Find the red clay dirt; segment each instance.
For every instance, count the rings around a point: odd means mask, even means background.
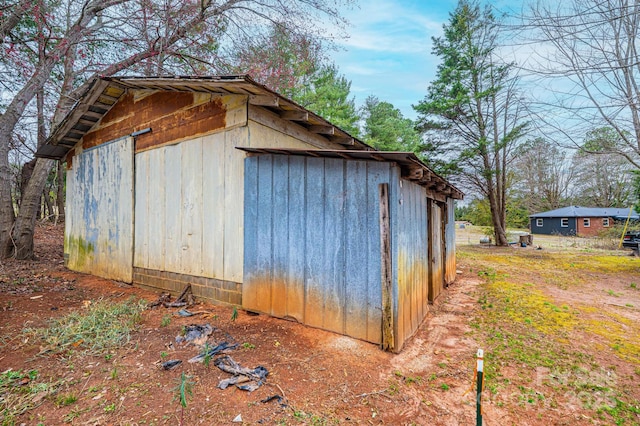
[[[142,323],[129,342],[108,354],[89,356],[76,353],[69,356],[38,355],[43,342],[21,333],[25,327],[45,327],[49,319],[59,317],[99,299],[122,301],[132,296],[154,302],[159,295],[124,284],[66,270],[62,258],[62,226],[39,225],[36,235],[36,260],[25,262],[4,259],[0,265],[0,370],[38,370],[40,382],[62,381],[56,395],[75,395],[77,402],[65,406],[57,403],[55,394],[36,402],[36,406],[18,417],[16,424],[139,425],[180,424],[181,409],[174,390],[183,371],[193,380],[193,393],[184,412],[183,424],[226,425],[240,414],[243,424],[261,424],[466,425],[475,424],[474,392],[469,392],[473,381],[477,344],[473,339],[469,322],[477,308],[477,277],[462,274],[456,283],[443,293],[416,334],[398,355],[383,352],[375,345],[265,315],[252,316],[240,310],[236,321],[231,321],[233,308],[200,303],[190,310],[212,312],[206,317],[179,318],[173,314],[179,309],[156,308],[144,311]],[[230,376],[212,365],[190,364],[185,361],[198,353],[197,349],[176,344],[175,339],[184,325],[209,323],[216,329],[208,341],[213,345],[226,339],[241,345],[228,354],[244,367],[264,366],[269,372],[266,384],[251,393],[232,387],[222,390],[217,387],[219,381]],[[589,424],[578,412],[570,416],[556,412],[543,419],[528,416],[526,412],[508,412],[490,403],[485,409],[485,425],[517,424],[522,425]],[[180,359],[184,362],[174,370],[164,371],[157,366],[165,352],[165,359]],[[281,395],[282,401],[260,402],[273,395]],[[171,315],[170,325],[161,326],[163,317]]]

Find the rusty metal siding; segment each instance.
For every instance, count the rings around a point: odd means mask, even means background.
[[[380,344],[381,320],[380,256],[378,217],[378,183],[389,182],[391,166],[387,163],[270,155],[248,157],[245,161],[245,233],[243,303],[245,309],[267,313],[278,317],[294,319],[302,323]]]
[[[429,301],[433,301],[437,298],[444,288],[445,248],[444,221],[443,210],[442,204],[434,200],[429,200],[429,209],[431,225],[429,228],[429,243],[430,269],[429,274],[430,278],[429,289]]]
[[[455,221],[455,200],[451,198],[447,199],[446,210],[445,239],[446,260],[445,273],[445,283],[448,285],[453,283],[456,278],[456,257],[455,242],[456,238]]]
[[[397,178],[395,182],[395,191],[391,191],[392,219],[392,241],[393,263],[396,276],[394,280],[397,284],[397,310],[395,320],[396,351],[400,350],[404,342],[416,332],[428,312],[428,272],[429,268],[428,249],[428,225],[426,192],[424,188],[412,182]]]
[[[65,251],[66,264],[70,269],[125,282],[132,282],[133,230],[133,138],[123,138],[92,149],[85,150],[76,156],[72,167],[67,174],[67,217],[65,225]]]

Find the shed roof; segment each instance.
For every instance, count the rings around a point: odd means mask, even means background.
[[[93,80],[90,85],[59,125],[55,127],[44,145],[37,150],[36,157],[62,159],[80,140],[118,101],[127,89],[156,90],[183,92],[200,92],[218,94],[235,94],[246,95],[250,104],[266,108],[276,113],[283,119],[293,122],[311,132],[320,135],[329,141],[343,146],[347,149],[362,150],[373,150],[373,148],[334,125],[291,100],[258,83],[247,75],[224,75],[201,77],[184,76],[166,77],[137,77],[133,76],[113,77],[100,77]]]
[[[619,219],[626,219],[629,215],[631,209],[627,208],[615,208],[609,207],[605,208],[572,206],[568,206],[562,208],[530,215],[531,218],[558,218],[581,217],[611,217]],[[631,211],[630,219],[639,219],[640,217],[635,211]]]
[[[436,191],[454,199],[463,199],[463,193],[453,185],[443,178],[434,172],[417,157],[414,153],[408,152],[373,151],[339,150],[313,150],[278,148],[260,148],[238,147],[236,148],[252,154],[266,154],[289,155],[326,158],[334,158],[352,160],[367,160],[391,162],[397,163],[400,167],[401,171],[401,177],[414,182],[431,190]]]

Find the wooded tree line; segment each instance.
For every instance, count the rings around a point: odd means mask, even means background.
[[[48,132],[63,118],[94,76],[124,74],[147,75],[200,75],[246,73],[377,148],[385,150],[413,151],[438,173],[452,180],[475,199],[469,208],[488,211],[497,244],[506,244],[506,225],[519,225],[528,214],[571,204],[595,206],[628,206],[638,198],[638,179],[634,175],[640,168],[640,112],[638,86],[639,59],[635,46],[640,6],[623,0],[564,2],[560,8],[540,1],[523,12],[517,25],[504,26],[505,17],[475,1],[461,0],[443,27],[443,35],[433,40],[433,54],[439,62],[436,79],[425,86],[425,97],[414,106],[419,119],[408,119],[390,103],[371,96],[359,107],[350,93],[351,84],[330,60],[333,37],[343,37],[347,27],[337,11],[351,0],[217,0],[55,0],[0,0],[0,33],[2,37],[0,117],[0,256],[32,257],[34,227],[37,216],[63,215],[63,167],[45,159],[33,160],[33,154]],[[536,42],[538,59],[524,64],[504,60],[507,41],[515,39],[514,32],[520,34],[522,46]],[[536,99],[522,77],[534,75],[548,83]],[[327,34],[328,24],[339,33]]]

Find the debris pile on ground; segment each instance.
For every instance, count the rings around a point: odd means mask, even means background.
[[[201,347],[205,344],[208,338],[212,333],[215,329],[208,323],[203,325],[195,324],[188,325],[184,327],[182,334],[175,337],[176,343],[192,344]]]
[[[183,289],[183,290],[176,300],[173,302],[171,302],[171,294],[166,292],[161,293],[157,300],[148,304],[147,307],[151,309],[159,306],[163,306],[166,308],[178,307],[193,306],[195,303],[190,284]]]
[[[226,355],[225,356],[218,358],[214,361],[214,365],[223,371],[233,375],[233,377],[220,381],[218,385],[219,389],[225,389],[231,385],[236,385],[237,388],[251,392],[259,388],[265,381],[268,374],[269,374],[267,369],[261,366],[251,369],[242,366],[236,362],[229,356]]]

